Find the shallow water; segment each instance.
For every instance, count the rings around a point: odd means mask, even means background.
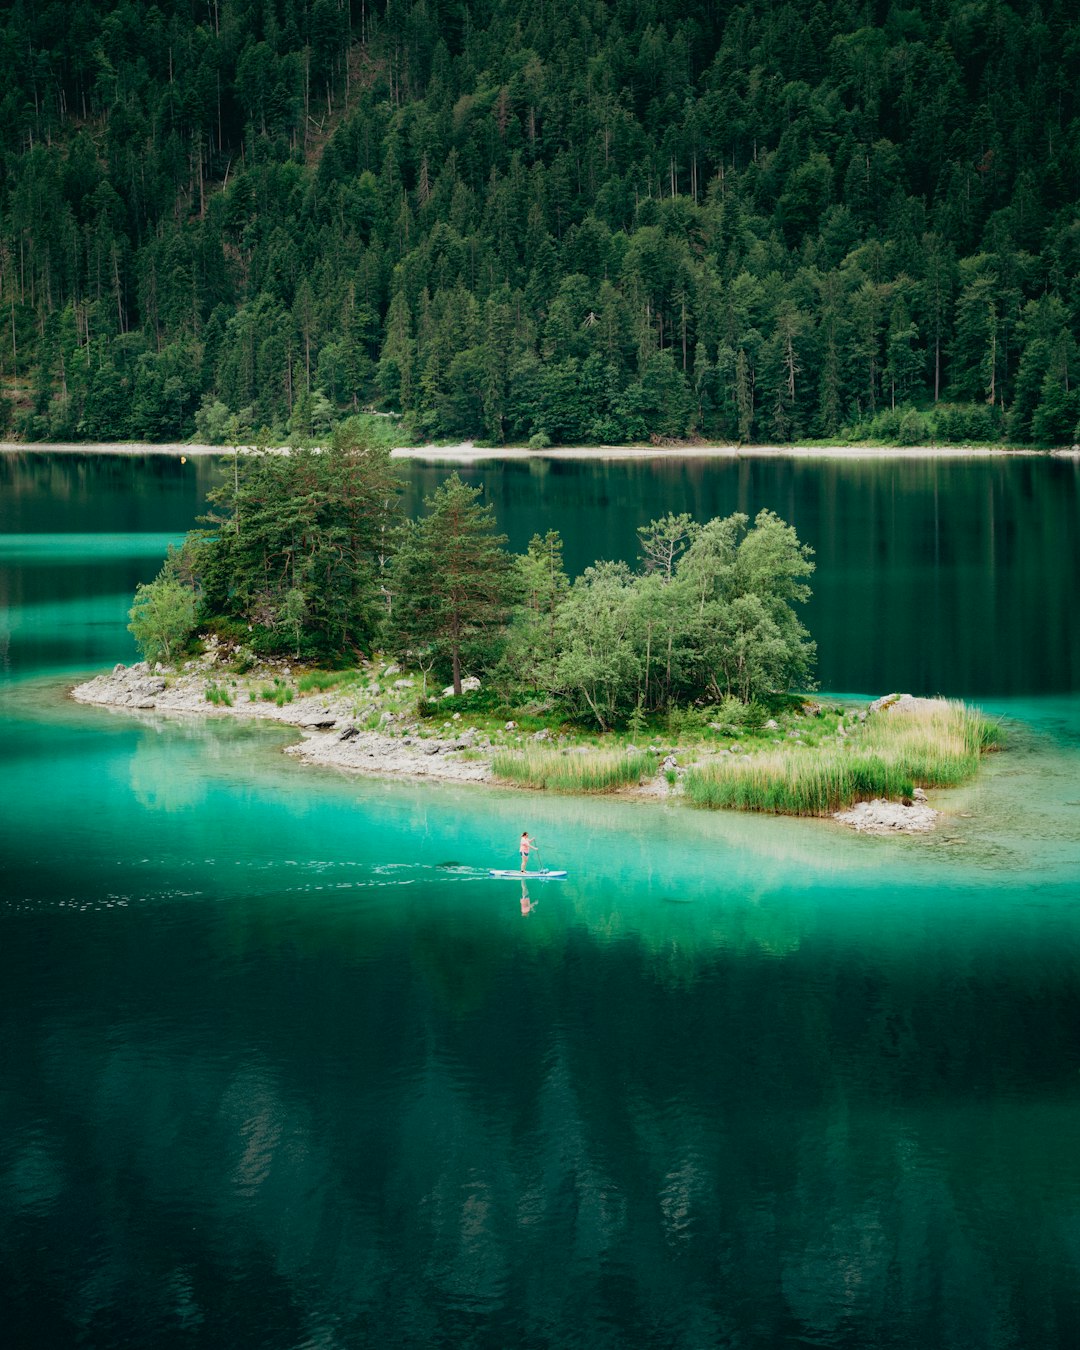
[[[1080,1104],[1080,711],[1071,632],[1042,647],[1036,568],[1022,568],[993,647],[1014,651],[979,692],[1006,721],[1009,747],[974,786],[950,796],[946,823],[932,840],[855,838],[829,823],[704,814],[668,807],[356,780],[299,766],[280,754],[281,730],[85,709],[64,699],[75,672],[131,657],[124,615],[135,581],[149,579],[164,542],[191,524],[207,481],[130,465],[122,482],[54,464],[0,496],[0,773],[0,989],[6,1071],[0,1083],[0,1274],[13,1344],[264,1346],[1062,1346],[1080,1341],[1080,1166],[1073,1141]],[[644,503],[606,467],[561,529],[604,538],[612,495],[647,518],[688,498],[652,479]],[[854,520],[875,513],[857,485],[770,464],[768,488],[809,522],[831,492]],[[492,882],[485,868],[509,863],[526,824],[566,882]],[[841,689],[891,687],[884,665],[863,683],[866,654],[857,638],[832,651],[814,625]],[[962,608],[982,543],[932,573],[942,609]],[[888,539],[866,589],[905,595],[904,542]],[[501,478],[487,481],[516,544],[536,524]],[[841,598],[823,630],[841,632],[855,602],[827,568],[819,540],[819,591]],[[1051,605],[1075,604],[1076,572],[1053,583]],[[958,635],[958,672],[987,637]],[[1012,547],[1026,546],[1030,507],[1019,506]],[[1076,538],[1064,531],[1057,556],[1075,556]],[[702,484],[719,501],[731,485]]]

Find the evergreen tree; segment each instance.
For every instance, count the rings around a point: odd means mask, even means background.
[[[481,490],[467,486],[455,472],[425,500],[426,515],[406,526],[399,539],[392,577],[393,607],[391,624],[403,651],[417,651],[430,647],[449,669],[455,694],[461,694],[463,665],[473,660],[480,669],[492,663],[513,596],[513,563],[505,549],[506,537],[496,533],[493,507],[480,505]]]
[[[1024,317],[1030,303],[1060,302],[1068,341],[1080,339],[1080,262],[1070,185],[1080,177],[1080,21],[1058,3],[996,4],[992,20],[946,1],[872,16],[845,0],[800,5],[596,5],[548,14],[514,0],[491,0],[481,20],[455,7],[311,0],[189,8],[130,0],[123,5],[81,5],[60,25],[57,6],[6,6],[0,25],[9,78],[0,125],[0,373],[17,435],[174,438],[190,435],[199,407],[251,408],[272,441],[321,434],[373,401],[406,417],[406,434],[554,441],[680,438],[694,431],[744,441],[837,435],[847,423],[949,397],[969,406],[938,419],[991,429],[1008,407],[1010,435],[1041,435],[1059,436],[1071,403],[1059,351],[1044,400],[1041,328]]]

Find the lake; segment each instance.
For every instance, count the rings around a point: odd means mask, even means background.
[[[293,764],[281,729],[117,714],[66,699],[77,676],[135,656],[124,624],[132,591],[198,516],[221,462],[160,456],[0,454],[0,999],[6,1065],[0,1084],[0,1276],[8,1344],[19,1346],[424,1347],[1016,1347],[1080,1344],[1080,624],[1080,466],[1057,459],[516,461],[468,467],[517,550],[537,531],[560,528],[572,572],[601,556],[634,558],[636,528],[664,512],[778,511],[816,551],[815,595],[807,611],[825,691],[874,695],[897,689],[971,696],[1005,720],[1007,744],[976,784],[947,796],[944,824],[931,839],[864,839],[827,822],[701,814],[683,808],[353,779]],[[560,883],[491,882],[486,867],[512,864],[523,827],[570,876]],[[450,469],[416,462],[405,469],[412,508]]]

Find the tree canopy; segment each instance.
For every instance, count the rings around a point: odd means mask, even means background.
[[[841,0],[716,4],[709,0],[588,0],[574,6],[506,0],[210,0],[80,0],[5,7],[0,32],[6,77],[0,120],[0,416],[20,437],[165,440],[198,434],[224,441],[229,417],[241,415],[276,439],[325,439],[340,420],[369,405],[404,414],[408,436],[575,443],[701,436],[750,442],[860,434],[900,442],[1001,438],[1054,444],[1076,436],[1080,326],[1080,18],[1057,0],[917,0],[868,7]]]
[[[289,647],[306,656],[366,653],[381,630],[390,539],[398,523],[400,484],[386,450],[359,443],[345,423],[328,447],[318,450],[295,448],[285,454],[263,450],[252,453],[235,452],[232,470],[211,494],[212,509],[203,530],[190,534],[181,555],[201,598],[203,615],[262,651]]]

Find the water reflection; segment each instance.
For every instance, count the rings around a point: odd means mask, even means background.
[[[215,1345],[238,1315],[247,1329],[236,1344],[293,1345],[313,1326],[392,1344],[630,1344],[645,1325],[672,1346],[790,1340],[957,1346],[1021,1344],[1013,1332],[1078,1312],[1078,1254],[1063,1243],[1080,1183],[1070,1123],[1077,1102],[1075,949],[1054,952],[1031,925],[1027,942],[999,944],[990,928],[933,921],[931,905],[915,915],[907,943],[863,943],[874,916],[855,919],[848,943],[817,931],[778,961],[731,948],[699,949],[695,970],[671,979],[666,951],[635,936],[605,939],[566,919],[540,931],[507,910],[494,926],[421,902],[400,919],[297,907],[268,921],[256,897],[244,906],[187,912],[182,925],[134,910],[121,921],[83,915],[77,944],[53,942],[47,994],[28,961],[5,1003],[27,1045],[0,1099],[0,1212],[8,1269],[97,1345],[166,1339],[191,1322]],[[8,925],[16,963],[39,934]],[[238,1278],[226,1295],[217,1279],[231,1269]]]

